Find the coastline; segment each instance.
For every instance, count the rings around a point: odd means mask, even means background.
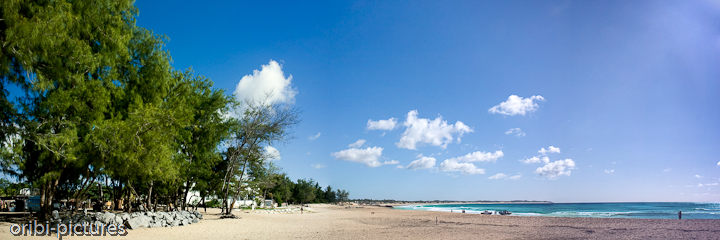
[[[346,208],[342,206],[319,204],[311,204],[304,214],[292,213],[273,213],[261,210],[233,213],[241,219],[219,219],[219,209],[209,209],[203,220],[195,224],[170,228],[146,228],[130,231],[128,237],[132,239],[275,239],[446,239],[560,239],[566,238],[593,239],[614,239],[623,238],[638,239],[697,238],[705,239],[720,236],[720,220],[620,219],[616,218],[522,217],[470,214],[392,209],[387,207],[365,206],[361,208]],[[12,236],[9,232],[9,223],[3,221],[0,225],[0,239],[50,239],[46,237]],[[101,238],[115,239],[119,237],[64,237],[64,239],[86,239]]]

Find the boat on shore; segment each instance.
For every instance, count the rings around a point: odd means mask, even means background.
[[[493,212],[485,210],[485,211],[480,212],[480,214],[492,215],[493,213]]]
[[[509,215],[513,213],[506,210],[502,210],[497,212],[499,213],[497,214],[504,215]]]

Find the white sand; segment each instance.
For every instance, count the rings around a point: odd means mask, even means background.
[[[95,238],[118,239],[305,239],[561,239],[565,238],[592,239],[671,239],[683,238],[720,239],[720,220],[633,219],[566,218],[500,216],[492,216],[473,214],[399,210],[380,207],[368,207],[352,209],[331,205],[311,205],[304,214],[294,213],[282,213],[270,214],[265,211],[235,212],[240,219],[218,219],[219,209],[209,209],[203,220],[193,225],[168,228],[151,228],[132,230],[124,237],[117,236],[93,237],[84,236],[64,237],[64,239],[90,239]],[[0,223],[0,239],[57,239],[54,235],[50,237],[14,237],[9,232],[10,223]]]

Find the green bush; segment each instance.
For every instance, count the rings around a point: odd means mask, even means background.
[[[221,203],[218,199],[214,199],[208,202],[206,202],[207,206],[207,207],[214,208],[219,208],[221,207]]]

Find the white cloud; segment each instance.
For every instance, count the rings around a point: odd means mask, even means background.
[[[720,166],[720,160],[717,164],[717,166]]]
[[[709,183],[705,184],[705,186],[716,186],[719,184],[717,183]]]
[[[499,174],[496,174],[490,177],[487,178],[489,179],[502,179],[507,177],[507,175],[502,173],[497,173]]]
[[[570,169],[575,169],[575,165],[574,161],[570,159],[560,160],[548,163],[542,167],[537,168],[535,172],[542,176],[546,177],[550,179],[556,179],[562,175],[570,176],[571,172]]]
[[[453,135],[458,134],[458,143],[460,142],[460,138],[464,133],[473,132],[468,126],[459,121],[454,124],[448,125],[440,116],[433,120],[421,118],[417,118],[418,110],[413,110],[408,113],[406,121],[402,124],[407,127],[400,140],[400,141],[395,144],[400,148],[416,150],[417,142],[426,143],[435,146],[439,146],[443,149],[447,148],[447,144],[451,143],[454,139]]]
[[[265,149],[265,158],[269,160],[277,160],[281,159],[281,156],[279,151],[275,148],[271,146],[266,146]]]
[[[541,161],[545,163],[549,163],[549,157],[542,157],[542,159],[536,156],[533,157],[529,158],[528,158],[520,161],[526,164],[536,163],[540,163]]]
[[[369,147],[364,149],[352,148],[332,153],[332,156],[339,160],[355,162],[362,163],[369,167],[376,167],[380,166],[384,164],[397,164],[397,161],[387,161],[383,163],[378,161],[382,154],[383,148],[379,147]]]
[[[421,158],[414,161],[413,161],[404,168],[412,170],[424,169],[428,169],[434,166],[436,162],[436,159],[432,157],[421,157]]]
[[[400,169],[404,169],[405,167],[401,165],[397,165],[399,166],[396,166],[396,168]]]
[[[321,132],[318,132],[318,134],[311,136],[310,136],[307,138],[311,141],[313,141],[319,138],[321,134]]]
[[[243,76],[236,86],[235,90],[233,93],[238,100],[242,101],[248,99],[259,100],[265,98],[267,94],[271,94],[266,103],[268,104],[277,103],[294,103],[295,96],[298,92],[291,87],[292,75],[285,77],[280,64],[273,60],[272,60],[266,65],[262,65],[262,70],[254,70],[252,75],[247,75]],[[239,109],[239,116],[246,109]]]
[[[353,148],[358,148],[362,146],[367,141],[364,139],[360,139],[358,140],[354,143],[348,145],[348,147]]]
[[[703,184],[700,183],[696,186],[699,187],[703,187]]]
[[[604,170],[605,173],[612,173],[615,171],[613,170]]]
[[[386,161],[381,164],[385,165],[394,165],[399,164],[399,161],[395,160],[389,160],[391,161]]]
[[[668,172],[672,170],[671,168],[667,168],[662,171],[664,172]]]
[[[698,178],[702,178],[702,176],[696,174],[695,177]]]
[[[522,177],[519,173],[518,175],[512,176],[507,178],[507,179],[514,180],[520,179]]]
[[[512,128],[505,132],[506,136],[507,135],[513,134],[518,137],[523,137],[527,135],[519,128]]]
[[[494,162],[499,158],[504,156],[503,152],[499,150],[492,153],[479,151],[467,154],[467,155],[459,157],[448,159],[458,162],[479,162],[490,161]]]
[[[474,164],[470,163],[459,163],[456,161],[450,159],[443,161],[440,165],[440,166],[439,170],[445,172],[459,171],[463,174],[484,174],[486,170],[477,168]]]
[[[383,120],[373,121],[370,118],[367,123],[367,130],[384,130],[389,131],[394,129],[397,125],[397,119],[395,118],[391,118],[387,120]]]
[[[534,102],[535,100],[542,101],[546,100],[542,96],[536,95],[529,98],[523,98],[516,95],[512,95],[508,97],[507,101],[502,102],[498,105],[492,107],[488,111],[493,114],[498,113],[505,115],[513,116],[518,114],[523,116],[527,113],[535,112],[539,106],[538,104]]]
[[[312,167],[316,169],[320,169],[326,167],[326,165],[318,163],[316,164],[311,164]]]
[[[538,152],[539,153],[542,155],[547,155],[549,153],[560,153],[560,148],[552,146],[551,146],[546,150],[545,148],[541,148]]]

